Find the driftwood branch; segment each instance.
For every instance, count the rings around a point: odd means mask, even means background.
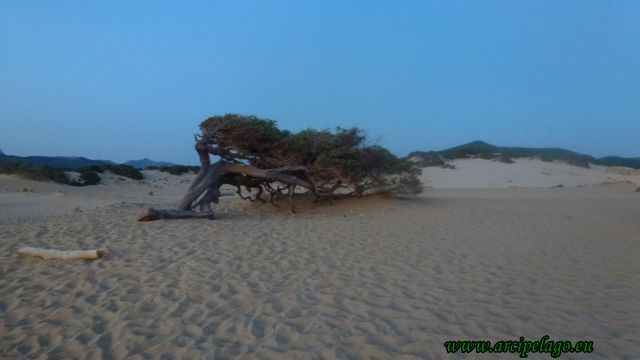
[[[26,256],[39,257],[43,259],[77,260],[93,260],[98,259],[110,253],[110,248],[105,248],[89,250],[63,250],[49,249],[30,247],[25,247],[18,250],[18,255]]]

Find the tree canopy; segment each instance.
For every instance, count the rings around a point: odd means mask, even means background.
[[[263,169],[278,168],[289,166],[302,166],[305,170],[296,175],[311,182],[313,189],[319,196],[336,194],[339,189],[346,190],[347,194],[362,195],[370,191],[393,191],[407,193],[418,193],[423,190],[416,176],[421,171],[413,162],[398,158],[386,149],[378,145],[367,145],[363,131],[357,128],[338,128],[334,131],[309,129],[294,133],[286,130],[279,129],[275,121],[256,117],[233,114],[228,114],[221,116],[213,116],[200,123],[202,134],[201,140],[216,147],[214,153],[226,161],[243,162]]]

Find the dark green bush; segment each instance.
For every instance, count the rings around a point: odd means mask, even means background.
[[[509,158],[511,157],[504,156],[500,156],[498,159],[499,162],[503,163],[510,164],[514,163],[513,159]]]
[[[492,153],[487,152],[483,152],[479,154],[478,157],[482,159],[489,160],[495,159],[498,156]]]
[[[103,173],[106,168],[106,166],[94,165],[90,166],[88,168],[94,171],[99,173]]]
[[[542,154],[538,156],[541,161],[548,162],[552,162],[554,160],[552,156],[548,154]]]
[[[590,168],[589,159],[582,157],[576,157],[574,158],[569,158],[565,160],[568,164],[580,167],[586,168]]]
[[[50,173],[49,176],[51,180],[57,183],[64,184],[69,184],[70,182],[69,178],[65,172],[50,169]]]
[[[410,159],[415,162],[417,166],[422,167],[426,167],[445,166],[445,161],[437,153],[433,151],[425,152],[420,151],[416,151],[409,154],[406,158],[408,160]]]
[[[160,171],[170,173],[168,174],[177,175],[182,175],[182,174],[190,172],[191,170],[189,167],[180,165],[176,165],[178,166],[163,167],[159,169]]]
[[[111,165],[106,168],[115,174],[137,180],[142,180],[144,177],[142,173],[137,169],[131,166],[122,164],[120,165]]]
[[[101,178],[98,173],[100,173],[107,169],[118,175],[128,177],[137,180],[143,179],[143,175],[138,170],[127,165],[101,166],[92,166],[76,169],[70,169],[70,171],[76,171],[80,173],[79,179],[75,181],[71,181],[67,175],[63,170],[46,166],[39,166],[21,162],[11,162],[9,163],[0,163],[0,173],[9,174],[15,174],[25,179],[43,181],[52,181],[63,184],[67,184],[77,186],[94,185],[100,183]]]
[[[0,173],[9,174],[15,174],[25,179],[43,181],[52,181],[65,184],[69,183],[69,180],[67,176],[63,171],[44,166],[31,165],[23,162],[10,162],[0,164]]]
[[[80,175],[78,180],[70,182],[69,184],[75,186],[80,186],[95,185],[100,183],[101,179],[100,175],[95,171],[89,168],[80,169]]]

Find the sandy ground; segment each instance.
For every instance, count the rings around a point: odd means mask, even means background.
[[[569,187],[591,183],[589,175],[576,184],[557,174],[538,174],[540,178],[558,177],[532,188],[485,189],[486,170],[475,171],[481,181],[460,180],[454,188],[427,189],[421,197],[411,200],[371,198],[300,210],[296,213],[247,204],[231,196],[222,199],[216,220],[181,220],[138,223],[134,217],[147,206],[175,206],[188,185],[188,178],[147,171],[144,183],[111,177],[104,185],[77,188],[0,176],[0,358],[124,358],[199,359],[203,358],[326,359],[403,359],[496,358],[490,355],[446,355],[442,342],[449,340],[517,340],[521,335],[533,341],[548,333],[552,340],[593,340],[595,352],[589,355],[562,354],[565,359],[636,359],[640,347],[640,194],[631,183]],[[76,249],[109,246],[114,252],[98,261],[49,261],[17,257],[16,250],[23,245]],[[457,170],[427,169],[423,176],[434,184],[444,176],[469,173],[461,164]],[[499,171],[489,182],[511,186]],[[571,172],[583,169],[544,163]],[[617,175],[625,181],[635,181],[634,175]],[[530,354],[529,358],[549,358],[549,354]],[[515,359],[517,354],[507,354],[497,358]],[[560,181],[567,187],[549,188]]]

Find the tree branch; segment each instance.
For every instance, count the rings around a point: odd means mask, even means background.
[[[271,180],[281,181],[285,183],[298,185],[308,189],[313,189],[312,185],[306,181],[292,175],[284,174],[284,172],[288,172],[303,171],[307,168],[303,166],[287,166],[275,169],[261,169],[253,166],[247,165],[224,163],[223,168],[226,172],[245,175],[253,177]]]

